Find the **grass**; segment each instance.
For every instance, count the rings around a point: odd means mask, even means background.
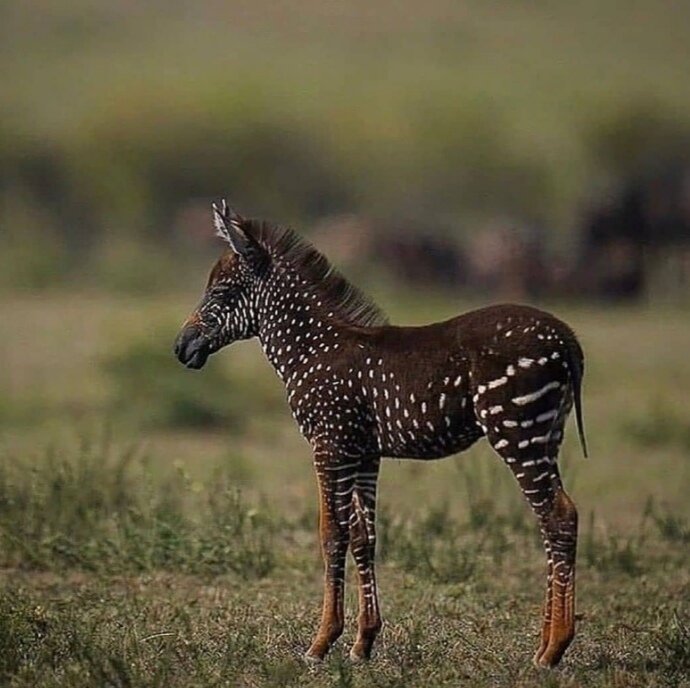
[[[346,658],[356,616],[355,580],[349,578],[346,635],[321,667],[308,668],[301,659],[318,619],[321,566],[316,535],[316,493],[307,449],[282,406],[282,390],[254,345],[240,345],[215,358],[201,376],[181,369],[165,358],[176,329],[191,304],[176,297],[149,300],[66,294],[0,299],[0,321],[13,323],[0,342],[0,354],[8,374],[0,378],[4,412],[0,433],[0,684],[11,686],[407,686],[430,685],[565,686],[675,686],[688,684],[690,609],[690,509],[686,498],[690,480],[683,430],[688,425],[684,393],[690,379],[684,356],[690,344],[690,321],[683,311],[557,309],[580,333],[588,359],[584,398],[592,458],[584,461],[571,428],[561,458],[566,483],[580,510],[581,534],[578,563],[578,637],[560,669],[543,673],[532,668],[544,578],[544,559],[535,523],[508,471],[482,443],[462,457],[428,464],[387,460],[381,470],[379,573],[385,627],[371,664],[353,667]],[[194,385],[220,401],[219,414],[228,413],[228,425],[146,421],[146,407],[164,409],[174,395],[205,399]],[[397,293],[391,309],[395,321],[419,322],[443,317],[460,308],[440,297],[422,299]],[[233,423],[232,408],[239,409],[241,424]]]
[[[624,422],[624,430],[631,434],[638,444],[650,448],[656,448],[675,444],[687,451],[690,450],[690,421],[674,409],[665,407],[664,403],[661,401],[650,406],[644,415],[638,418]]]
[[[0,470],[0,536],[4,567],[41,571],[77,569],[92,572],[128,573],[141,571],[172,570],[193,574],[215,574],[231,570],[244,577],[261,578],[274,569],[273,531],[261,509],[247,507],[220,469],[208,485],[194,484],[180,467],[162,484],[153,484],[146,461],[135,461],[132,451],[113,457],[106,445],[81,446],[75,456],[65,458],[62,453],[52,451],[28,470],[19,463],[6,458]]]
[[[315,538],[307,513],[293,520],[268,508],[251,507],[218,479],[206,485],[191,486],[187,478],[158,482],[147,476],[151,466],[127,452],[106,463],[94,459],[109,453],[97,445],[61,460],[52,455],[27,473],[4,463],[0,501],[2,588],[0,595],[0,680],[11,686],[47,685],[182,686],[194,685],[409,686],[424,684],[563,685],[673,685],[685,676],[690,658],[687,645],[690,582],[688,554],[644,523],[634,535],[635,546],[599,536],[591,524],[584,529],[584,550],[580,558],[580,637],[563,669],[550,674],[531,669],[528,660],[537,625],[543,556],[535,534],[490,516],[459,521],[442,504],[401,523],[381,518],[381,578],[387,625],[373,664],[363,667],[351,667],[343,653],[353,628],[323,667],[307,668],[300,656],[316,621],[319,585]],[[349,620],[355,620],[353,591],[348,593]]]

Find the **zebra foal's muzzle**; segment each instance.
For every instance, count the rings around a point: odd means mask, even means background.
[[[201,369],[206,363],[212,352],[209,339],[197,325],[188,325],[182,329],[176,340],[174,351],[176,356],[180,362],[188,368],[196,370]]]

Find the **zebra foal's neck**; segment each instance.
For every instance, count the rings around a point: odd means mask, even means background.
[[[288,383],[295,374],[296,369],[309,364],[315,369],[322,370],[329,355],[340,349],[339,339],[341,330],[344,326],[330,304],[324,302],[319,286],[311,283],[289,266],[277,270],[264,287],[259,332],[259,339],[265,354],[281,379]]]
[[[270,272],[254,300],[259,322],[259,339],[266,355],[283,380],[296,364],[305,364],[317,357],[323,359],[340,347],[337,340],[341,331],[349,326],[364,327],[385,324],[388,320],[379,308],[330,264],[324,255],[290,229],[255,221],[246,221],[245,229],[270,257]]]

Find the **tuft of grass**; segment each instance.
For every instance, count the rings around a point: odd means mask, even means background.
[[[656,632],[654,639],[657,651],[656,658],[659,665],[668,676],[679,681],[687,680],[690,675],[690,618],[681,609],[677,609],[672,612],[671,618],[663,621],[661,625],[661,629]]]
[[[180,469],[156,486],[145,462],[132,451],[115,452],[104,446],[84,444],[73,456],[59,450],[49,451],[42,460],[27,469],[7,456],[0,465],[0,561],[2,566],[34,570],[80,570],[96,572],[136,572],[158,570],[171,570],[208,575],[232,572],[242,577],[264,577],[272,571],[276,563],[273,543],[276,525],[266,510],[248,506],[226,477],[219,471],[208,485],[197,485]]]
[[[474,546],[470,547],[463,541],[461,528],[450,518],[447,505],[441,505],[430,509],[420,518],[415,520],[405,519],[390,519],[384,512],[380,517],[380,553],[382,560],[392,561],[408,572],[441,583],[460,583],[468,580],[476,572],[478,564],[477,552]]]
[[[631,576],[636,576],[644,570],[643,559],[643,549],[644,539],[641,531],[631,535],[606,534],[598,535],[595,526],[595,518],[593,510],[589,516],[588,527],[581,541],[580,558],[589,566],[606,576],[626,575]]]
[[[394,515],[384,509],[379,513],[380,554],[383,560],[388,560],[412,574],[441,583],[463,583],[473,579],[480,580],[482,572],[489,568],[499,569],[519,551],[526,548],[536,554],[542,552],[537,523],[512,478],[505,480],[506,476],[500,474],[503,468],[499,462],[465,462],[459,461],[452,480],[457,483],[457,493],[452,497],[466,506],[461,515],[453,511],[448,500],[437,502],[413,514],[398,513]]]
[[[667,509],[660,511],[650,497],[645,508],[645,515],[650,518],[663,539],[671,543],[684,544],[690,543],[690,522],[682,515]]]
[[[461,478],[464,499],[468,506],[468,527],[472,530],[501,536],[510,533],[535,533],[536,521],[532,516],[526,502],[518,487],[511,478],[508,492],[497,488],[505,483],[499,480],[499,473],[505,468],[496,460],[481,464],[458,462],[456,466]]]

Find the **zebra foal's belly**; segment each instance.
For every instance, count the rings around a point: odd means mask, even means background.
[[[447,417],[443,417],[438,424],[431,420],[418,421],[408,429],[405,425],[392,431],[384,426],[383,431],[379,433],[380,453],[384,456],[395,458],[424,459],[436,459],[443,458],[467,449],[483,436],[483,432],[479,426],[474,420],[463,423],[457,423]]]

